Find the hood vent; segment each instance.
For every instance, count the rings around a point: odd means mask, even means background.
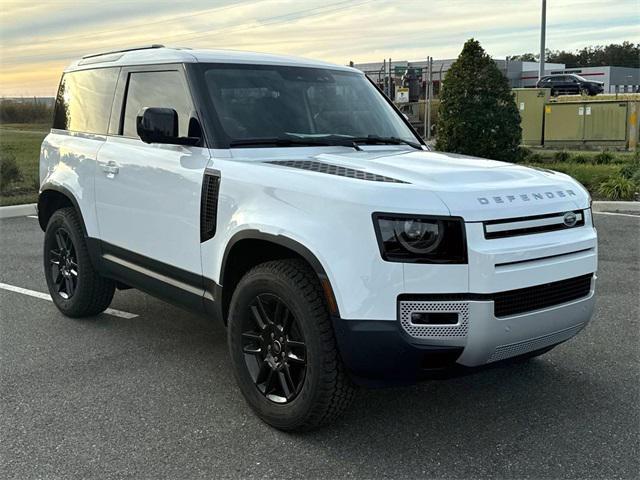
[[[407,182],[385,176],[350,168],[335,165],[317,161],[297,160],[291,160],[289,161],[270,161],[266,163],[316,172],[321,173],[368,181],[391,183],[397,183],[406,184]]]

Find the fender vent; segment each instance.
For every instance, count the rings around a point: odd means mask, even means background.
[[[392,183],[400,183],[404,184],[409,182],[407,182],[385,176],[359,170],[316,161],[298,160],[291,160],[289,161],[271,161],[266,163],[317,172],[332,175],[340,176],[362,180],[369,181]]]
[[[200,228],[200,240],[203,242],[213,238],[216,232],[218,195],[219,196],[220,173],[217,171],[207,170],[204,175],[202,188],[201,203]]]

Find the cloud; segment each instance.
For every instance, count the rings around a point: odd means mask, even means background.
[[[63,66],[85,53],[141,44],[159,43],[204,48],[231,48],[306,56],[336,63],[379,61],[383,58],[415,60],[430,56],[446,58],[456,57],[464,41],[471,37],[477,38],[491,55],[499,57],[537,50],[539,40],[540,0],[431,0],[324,0],[246,0],[174,2],[157,1],[86,0],[79,4],[69,0],[59,0],[55,9],[50,4],[5,0],[0,18],[1,50],[0,95],[53,95]],[[637,26],[640,21],[636,0],[603,1],[555,0],[548,7],[547,46],[552,49],[575,49],[587,45],[639,40]]]

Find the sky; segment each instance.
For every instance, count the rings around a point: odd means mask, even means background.
[[[302,56],[342,64],[381,61],[384,57],[399,60],[420,60],[430,56],[439,59],[457,57],[464,41],[472,37],[478,39],[489,54],[496,58],[539,50],[540,0],[195,0],[191,1],[57,0],[0,0],[0,96],[54,96],[63,67],[84,54],[133,46],[159,43],[169,46],[236,49]],[[600,45],[625,41],[640,42],[640,0],[547,0],[547,48],[574,50],[590,45]]]

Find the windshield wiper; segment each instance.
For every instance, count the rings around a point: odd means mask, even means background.
[[[396,145],[405,144],[410,146],[416,149],[422,150],[422,145],[418,144],[420,143],[413,142],[396,137],[383,137],[375,135],[370,135],[366,137],[352,137],[349,139],[355,143],[376,144],[385,144]]]
[[[258,137],[256,138],[234,139],[229,142],[230,147],[255,146],[281,146],[285,147],[290,146],[343,146],[350,147],[361,150],[350,138],[339,139],[333,138],[329,139],[323,138],[304,138],[272,137]]]

